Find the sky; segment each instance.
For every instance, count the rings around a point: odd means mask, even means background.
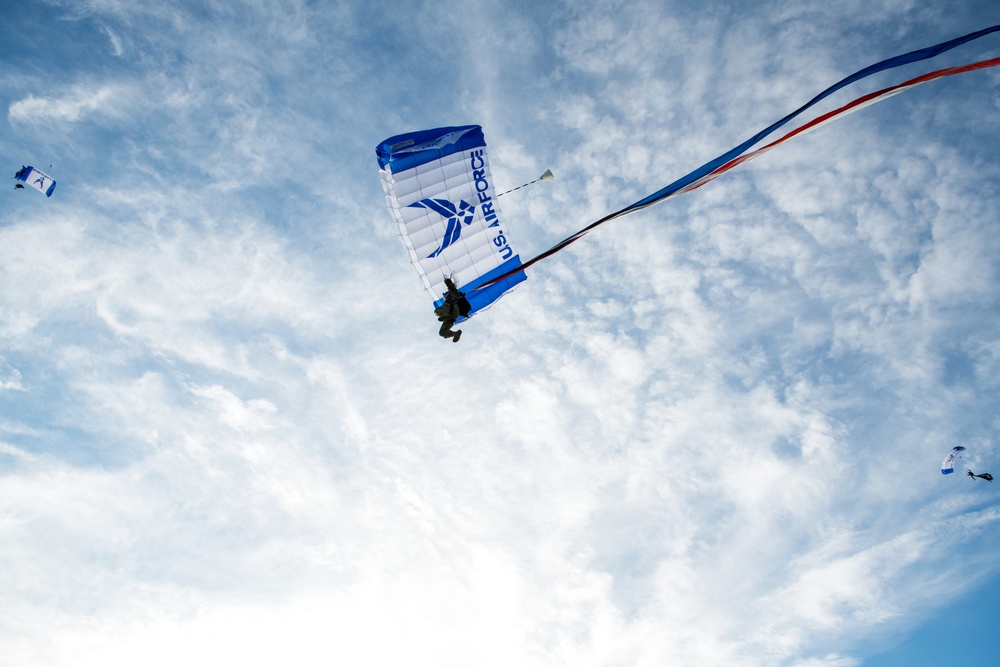
[[[51,0],[6,5],[0,28],[0,158],[8,172],[33,164],[59,181],[52,198],[8,184],[0,203],[0,664],[21,667],[160,665],[706,666],[863,667],[996,664],[1000,585],[1000,486],[938,471],[942,457],[956,443],[968,447],[961,467],[1000,473],[1000,143],[1000,70],[968,73],[920,86],[795,140],[689,194],[611,223],[529,270],[527,282],[464,325],[458,345],[437,337],[438,323],[386,208],[373,149],[387,136],[445,125],[482,124],[497,189],[514,188],[551,168],[556,177],[503,197],[510,243],[525,260],[592,221],[657,190],[784,116],[836,81],[874,62],[1000,23],[1000,5],[991,0],[685,2],[644,0],[228,1]],[[832,96],[800,121],[927,71],[1000,55],[999,33],[924,62],[877,75]]]

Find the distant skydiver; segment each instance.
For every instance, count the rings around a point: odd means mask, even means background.
[[[993,480],[993,476],[989,473],[974,474],[971,470],[967,470],[967,476],[968,476],[974,479],[978,477],[986,480],[990,482],[994,481]]]
[[[47,174],[31,166],[23,166],[17,171],[14,177],[17,182],[14,189],[24,189],[29,185],[50,198],[56,186],[55,180]]]
[[[452,331],[452,327],[456,322],[458,318],[467,316],[471,310],[471,306],[464,293],[459,290],[450,278],[445,278],[444,281],[448,291],[444,294],[445,302],[434,310],[442,324],[439,330],[439,335],[444,338],[450,338],[457,343],[463,331],[459,330]]]

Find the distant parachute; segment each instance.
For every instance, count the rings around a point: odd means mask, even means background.
[[[15,175],[15,179],[24,183],[43,193],[50,198],[56,186],[56,181],[49,175],[31,166],[23,166]]]
[[[449,276],[466,296],[471,307],[468,317],[486,308],[526,278],[519,256],[512,246],[506,224],[498,206],[483,133],[479,125],[430,129],[394,136],[380,143],[376,150],[387,205],[411,261],[436,307],[444,302],[445,278]]]
[[[966,448],[962,446],[954,446],[942,462],[941,473],[946,475],[954,472],[954,464],[957,458],[961,457]]]

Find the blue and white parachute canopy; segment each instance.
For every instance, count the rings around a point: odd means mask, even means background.
[[[941,473],[946,475],[954,472],[954,464],[956,459],[960,457],[966,448],[962,446],[954,446],[942,462]]]
[[[484,137],[480,125],[438,128],[394,136],[380,143],[376,149],[387,206],[396,224],[400,238],[436,307],[443,303],[444,279],[450,276],[471,303],[470,315],[486,308],[526,278],[519,256],[511,244],[507,226],[498,206]],[[509,276],[482,289],[478,287],[505,273]]]
[[[37,169],[31,166],[23,166],[15,175],[15,179],[43,193],[50,198],[56,186],[56,182],[52,177]]]

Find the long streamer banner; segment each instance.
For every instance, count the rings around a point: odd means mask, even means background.
[[[522,271],[561,250],[601,225],[623,216],[655,205],[706,184],[720,175],[790,140],[853,112],[924,83],[957,74],[999,66],[1000,58],[996,58],[938,70],[916,77],[897,85],[870,93],[813,120],[767,145],[748,153],[749,149],[816,104],[844,87],[876,73],[931,58],[969,42],[1000,30],[1000,24],[936,45],[883,60],[856,72],[829,87],[800,107],[737,146],[654,193],[592,223],[521,265],[516,271]],[[501,280],[507,275],[500,275],[482,287]]]

